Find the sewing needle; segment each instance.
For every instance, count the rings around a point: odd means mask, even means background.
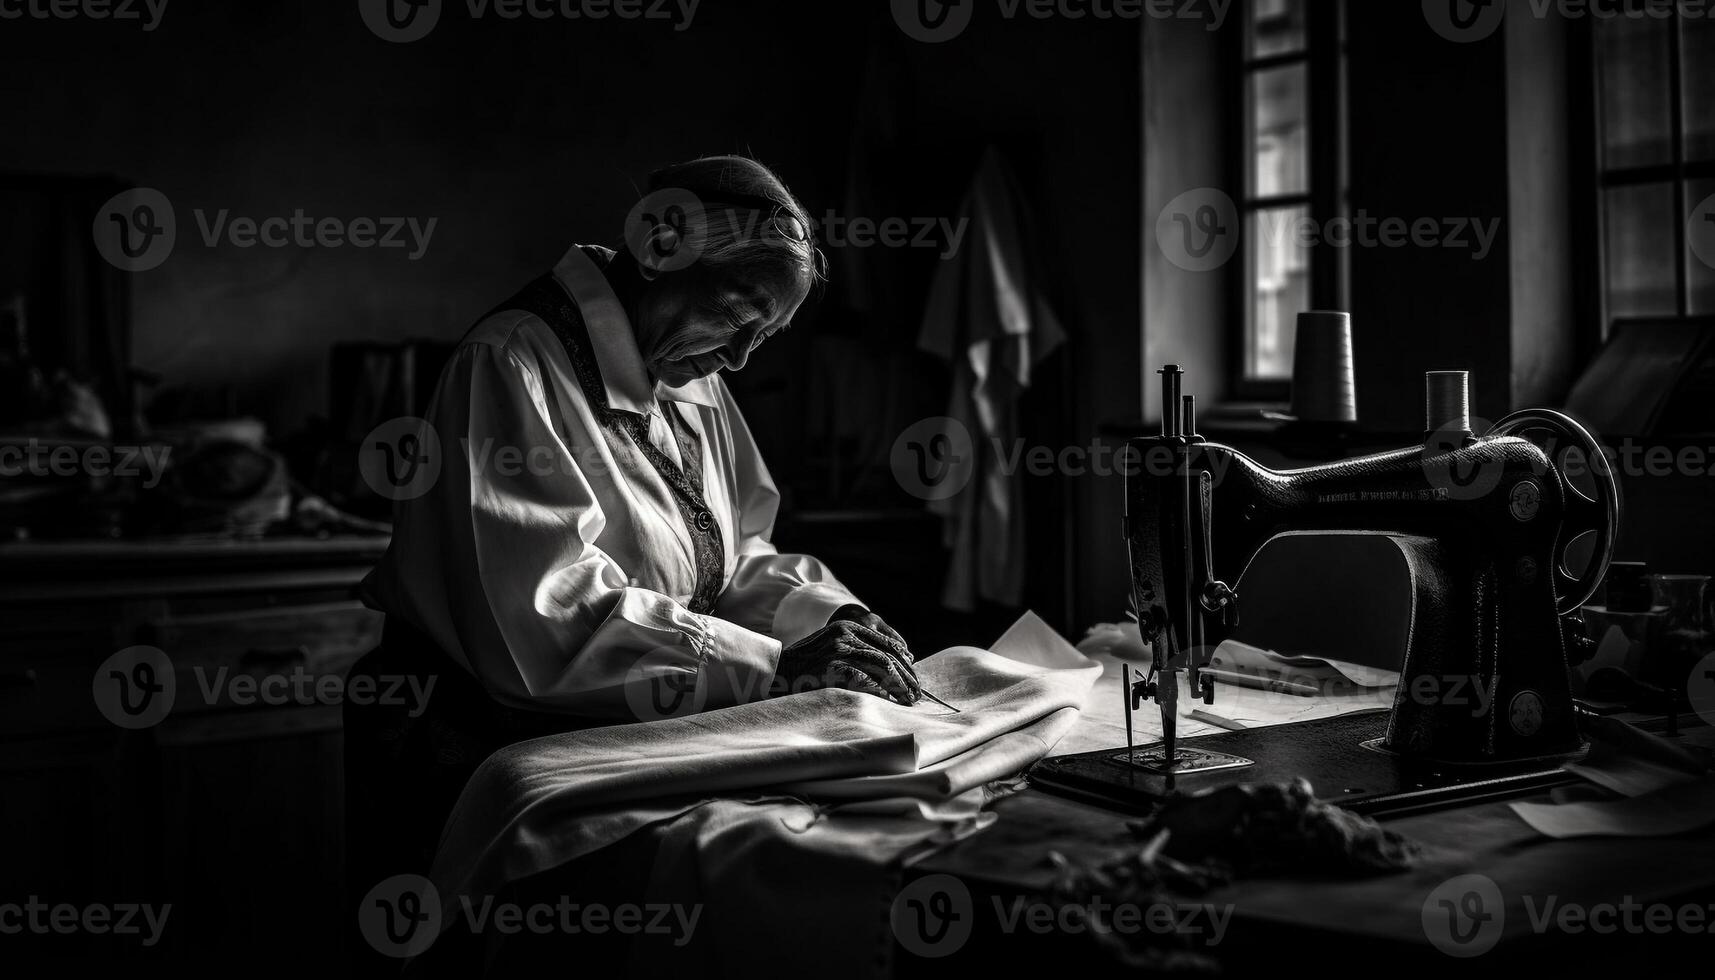
[[[960,709],[952,705],[933,694],[925,689],[919,690],[923,696],[928,698],[940,705],[949,709],[955,713],[962,713]]]

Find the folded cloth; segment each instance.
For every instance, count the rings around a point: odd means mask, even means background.
[[[1045,755],[1071,726],[1100,669],[1065,643],[1042,640],[1017,657],[968,647],[951,648],[919,662],[918,675],[925,688],[960,709],[955,712],[927,700],[908,707],[850,691],[822,690],[667,720],[565,733],[515,744],[495,753],[476,771],[449,817],[431,877],[442,902],[493,894],[505,885],[584,856],[647,826],[675,819],[717,798],[746,801],[755,819],[802,801],[853,805],[853,812],[906,814],[923,836],[938,829],[934,820],[965,820],[974,815],[984,783],[1014,774]]]

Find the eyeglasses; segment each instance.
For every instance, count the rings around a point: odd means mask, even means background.
[[[826,277],[829,263],[827,256],[816,243],[814,230],[807,220],[800,218],[792,207],[779,201],[754,195],[734,194],[700,194],[685,190],[684,193],[709,209],[716,207],[744,210],[766,216],[765,220],[749,226],[753,228],[770,229],[784,239],[806,247],[817,278]]]

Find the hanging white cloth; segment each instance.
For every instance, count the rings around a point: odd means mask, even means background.
[[[958,493],[929,505],[944,521],[944,539],[953,552],[942,600],[948,608],[970,611],[980,599],[1011,606],[1022,604],[1027,555],[1022,507],[1023,475],[1006,463],[1019,461],[1017,400],[1031,383],[1033,368],[1065,340],[1064,331],[1035,279],[1022,201],[1015,181],[996,150],[986,150],[960,212],[970,226],[959,250],[942,264],[933,281],[917,346],[946,360],[953,369],[953,384],[945,428],[963,427],[976,454],[970,480]],[[954,446],[967,444],[961,433],[950,437]]]

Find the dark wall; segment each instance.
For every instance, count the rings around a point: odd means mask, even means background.
[[[1139,402],[1139,32],[1135,21],[1003,19],[985,7],[959,40],[930,46],[901,37],[884,4],[706,1],[683,33],[667,22],[472,21],[456,1],[427,39],[397,46],[372,35],[353,3],[267,4],[172,0],[157,31],[116,23],[12,21],[0,35],[0,128],[17,135],[0,146],[0,171],[109,174],[165,192],[177,210],[180,243],[163,267],[133,276],[134,360],[176,386],[237,388],[236,410],[260,416],[279,434],[326,410],[328,347],[339,341],[457,338],[476,318],[554,262],[571,242],[613,243],[639,184],[653,167],[704,153],[749,152],[780,170],[814,215],[846,210],[853,137],[877,129],[886,137],[862,175],[896,191],[882,216],[953,218],[984,145],[997,145],[1013,163],[1037,215],[1039,244],[1059,311],[1073,339],[1028,403],[1030,439],[1054,447],[1091,444],[1100,421],[1133,415]],[[764,349],[732,383],[778,472],[827,447],[804,444],[815,364],[852,374],[891,370],[913,413],[941,414],[946,370],[913,347],[933,255],[882,256],[891,294],[867,313],[854,312],[838,254],[834,281],[788,336]],[[1056,618],[1071,604],[1081,619],[1117,617],[1125,586],[1118,542],[1119,485],[1095,477],[1033,478],[1032,602]],[[204,247],[193,211],[262,218],[302,211],[313,217],[406,216],[437,221],[427,254],[412,262],[400,250]],[[862,81],[877,49],[902,87],[878,95]],[[885,346],[887,359],[860,356]]]
[[[9,21],[0,36],[3,145],[0,169],[66,173],[106,172],[163,191],[175,205],[181,235],[171,260],[135,277],[135,356],[139,365],[184,385],[236,384],[240,407],[285,428],[324,408],[327,349],[335,340],[455,339],[483,312],[554,261],[571,242],[613,242],[642,178],[655,166],[706,153],[749,151],[777,167],[807,200],[823,200],[840,174],[853,75],[840,67],[859,60],[868,12],[829,4],[702,4],[689,31],[656,21],[472,21],[455,2],[429,37],[406,45],[383,42],[363,26],[355,3],[232,3],[225,0],[173,0],[155,32],[114,23]],[[417,262],[397,250],[203,247],[192,210],[240,215],[403,216],[438,220],[428,250]]]
[[[1141,30],[1134,21],[1000,19],[981,5],[964,35],[943,45],[910,47],[910,61],[919,80],[917,160],[967,157],[975,167],[975,149],[986,139],[1004,149],[1019,171],[1025,194],[1035,203],[1044,258],[1057,310],[1071,339],[1045,383],[1066,385],[1066,399],[1032,396],[1024,424],[1032,445],[1092,447],[1101,423],[1133,416],[1140,402],[1141,318],[1141,244],[1137,217],[1142,205]],[[1041,500],[1042,481],[1060,481],[1058,511],[1033,513],[1032,604],[1058,624],[1062,605],[1070,605],[1068,627],[1121,617],[1128,585],[1120,528],[1122,489],[1118,478],[1093,474],[1025,478]],[[1070,566],[1062,561],[1070,540]]]
[[[1452,43],[1430,29],[1417,4],[1349,3],[1350,57],[1351,211],[1404,220],[1460,218],[1502,222],[1493,248],[1481,260],[1458,248],[1370,247],[1351,249],[1351,295],[1360,420],[1369,428],[1409,433],[1422,429],[1422,372],[1435,369],[1467,369],[1472,372],[1473,412],[1492,420],[1508,414],[1511,397],[1510,276],[1505,42],[1501,32],[1474,43]]]

